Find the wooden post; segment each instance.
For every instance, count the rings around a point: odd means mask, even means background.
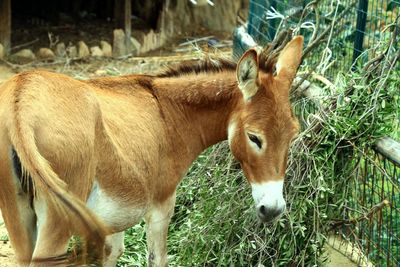
[[[11,0],[0,0],[0,42],[3,46],[5,51],[6,56],[10,51],[11,45]]]
[[[123,23],[124,17],[120,14],[123,14],[123,1],[125,0],[115,0],[114,3],[114,26],[117,28],[119,28],[123,29]]]
[[[117,0],[115,1],[114,12],[115,25],[117,29],[118,28],[123,29],[126,35],[130,37],[131,33],[131,0]]]
[[[131,6],[131,0],[116,0],[115,2],[114,11],[114,15],[115,23],[116,27],[124,30],[125,34],[125,43],[127,50],[128,53],[132,51],[130,37],[131,39],[131,17],[132,13]]]
[[[127,49],[127,53],[131,53],[132,51],[132,44],[130,39],[131,37],[131,17],[132,13],[131,4],[131,0],[125,0],[124,17],[124,22],[125,40],[125,44]]]
[[[376,142],[376,145],[375,150],[376,150],[398,166],[400,166],[400,143],[393,139],[389,137],[383,137]]]

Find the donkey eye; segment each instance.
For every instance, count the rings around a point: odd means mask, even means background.
[[[251,142],[255,143],[258,147],[259,148],[261,149],[262,147],[262,141],[257,136],[252,134],[248,134],[248,138],[249,138]]]

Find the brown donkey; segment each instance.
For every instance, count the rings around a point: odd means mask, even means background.
[[[258,217],[265,222],[271,221],[284,211],[283,185],[289,144],[300,128],[291,110],[289,95],[291,84],[301,60],[303,38],[298,36],[288,43],[276,61],[275,71],[255,49],[248,50],[237,64],[224,60],[214,60],[196,64],[180,65],[157,76],[135,75],[79,81],[63,75],[42,71],[30,71],[16,75],[0,87],[0,207],[20,266],[39,266],[63,263],[69,239],[73,235],[79,235],[86,239],[89,253],[97,250],[95,256],[106,266],[114,266],[124,250],[124,231],[144,218],[147,224],[147,234],[149,266],[167,266],[166,244],[168,225],[173,212],[176,188],[190,165],[204,149],[227,138],[232,152],[240,163],[251,186]]]

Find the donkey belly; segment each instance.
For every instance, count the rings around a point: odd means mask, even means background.
[[[133,203],[130,201],[125,201],[121,198],[113,196],[111,196],[100,187],[99,183],[96,180],[87,201],[87,206],[92,210],[110,227],[111,227],[113,232],[119,232],[124,230],[138,223],[142,218],[146,212],[146,205],[143,203]]]

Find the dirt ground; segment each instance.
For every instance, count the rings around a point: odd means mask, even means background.
[[[2,216],[0,211],[0,267],[7,267],[16,266],[16,264],[13,251],[9,241],[8,240],[7,232],[4,225]],[[1,67],[0,69],[0,74],[1,72]]]

